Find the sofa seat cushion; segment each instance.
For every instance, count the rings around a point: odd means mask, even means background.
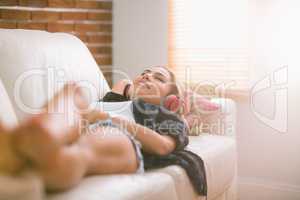
[[[236,143],[233,137],[214,135],[204,134],[200,136],[190,136],[190,144],[188,145],[188,149],[199,155],[204,161],[206,172],[207,181],[208,189],[208,199],[213,199],[221,194],[229,188],[236,174],[236,155],[237,157],[236,148]]]
[[[219,195],[225,192],[230,186],[235,176],[236,170],[236,153],[235,142],[233,138],[222,136],[205,134],[198,136],[190,136],[190,142],[187,148],[193,152],[199,155],[204,161],[206,172],[208,188],[208,199],[213,199]],[[190,200],[195,199],[198,195],[194,190],[192,185],[184,169],[178,166],[173,165],[163,168],[154,171],[168,174],[173,177],[175,184],[178,197],[179,200]]]
[[[153,172],[164,173],[169,174],[173,179],[175,184],[178,200],[193,200],[197,198],[199,196],[198,195],[194,189],[187,174],[183,168],[179,166],[175,165],[172,165],[170,166],[158,169],[152,170]]]
[[[190,200],[199,198],[183,168],[173,165],[164,168],[148,171],[144,174],[125,175],[115,175],[97,176],[85,178],[78,186],[68,191],[61,193],[49,195],[47,199],[51,200],[88,199],[120,199],[124,200],[135,199],[167,199]],[[214,199],[226,191],[232,183],[236,172],[236,153],[235,142],[233,138],[222,136],[204,134],[199,136],[190,136],[190,144],[188,145],[188,149],[199,155],[204,161],[206,170],[208,186],[208,199]]]
[[[55,194],[49,194],[47,200],[67,200],[82,199],[97,200],[101,199],[118,200],[134,200],[141,199],[145,200],[156,199],[168,199],[177,200],[176,192],[174,183],[172,178],[167,174],[163,173],[159,173],[147,172],[148,173],[130,175],[126,174],[120,175],[113,175],[93,176],[83,179],[81,183],[76,187],[67,191]]]

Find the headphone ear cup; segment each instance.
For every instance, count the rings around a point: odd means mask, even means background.
[[[180,110],[182,104],[180,98],[178,96],[174,95],[171,95],[167,96],[164,103],[164,107],[173,112],[177,112],[176,113]]]

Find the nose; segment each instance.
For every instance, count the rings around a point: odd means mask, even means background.
[[[149,80],[151,75],[151,73],[146,73],[143,75],[143,79]]]

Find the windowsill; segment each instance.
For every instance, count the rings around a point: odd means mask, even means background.
[[[185,88],[188,88],[197,93],[204,96],[216,98],[227,98],[232,99],[237,102],[245,102],[249,101],[251,92],[251,88],[250,88],[242,87],[244,88],[238,87],[233,87],[227,88],[221,87],[217,87],[213,85],[205,84],[202,85],[198,84],[199,85],[195,84],[192,83],[188,85],[185,83],[183,84]]]
[[[220,98],[228,98],[232,99],[237,102],[245,102],[249,101],[250,97],[250,88],[236,88],[224,89],[220,89],[216,88],[215,93],[216,91],[216,96],[218,96]]]

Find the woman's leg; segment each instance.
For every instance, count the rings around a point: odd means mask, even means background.
[[[88,174],[99,174],[122,173],[132,173],[136,171],[138,167],[138,160],[136,156],[135,148],[132,143],[132,142],[120,129],[114,128],[109,127],[104,129],[100,129],[95,133],[82,136],[79,141],[79,145],[86,149],[89,153],[89,160]]]
[[[134,147],[128,137],[121,133],[118,129],[104,130],[99,129],[97,133],[81,135],[78,126],[70,126],[68,119],[73,119],[77,124],[82,120],[80,115],[68,111],[73,109],[67,109],[68,113],[52,112],[56,111],[59,105],[67,106],[71,105],[71,107],[75,105],[80,108],[84,107],[86,103],[75,85],[68,85],[60,92],[48,103],[47,108],[52,108],[52,111],[32,118],[14,130],[13,137],[16,152],[24,158],[30,161],[43,178],[48,189],[53,190],[61,190],[69,188],[78,183],[84,175],[95,174],[124,173],[134,172],[138,165]]]
[[[134,148],[133,147],[130,140],[126,137],[121,136],[117,138],[108,136],[102,139],[99,139],[89,135],[84,138],[80,142],[69,147],[64,147],[53,161],[47,166],[42,167],[39,171],[44,180],[46,185],[49,190],[62,190],[67,189],[79,183],[84,176],[91,175],[109,174],[126,173],[134,173],[137,169],[138,166]]]
[[[16,137],[18,139],[19,153],[32,162],[34,168],[42,177],[48,190],[62,190],[67,189],[79,183],[82,178],[87,175],[121,173],[132,173],[137,170],[138,164],[134,148],[129,138],[122,133],[117,129],[114,128],[102,130],[99,129],[96,133],[90,134],[82,135],[77,142],[70,145],[58,145],[55,137],[52,137],[53,134],[39,124],[36,120],[34,125],[31,123],[27,128],[23,126],[23,132],[25,137]],[[20,133],[21,130],[16,133]]]
[[[12,146],[11,142],[13,139],[12,135],[10,130],[9,130],[0,123],[0,173],[10,174],[14,174],[18,172],[23,168],[25,163],[24,160],[20,158],[14,150],[13,146]]]

